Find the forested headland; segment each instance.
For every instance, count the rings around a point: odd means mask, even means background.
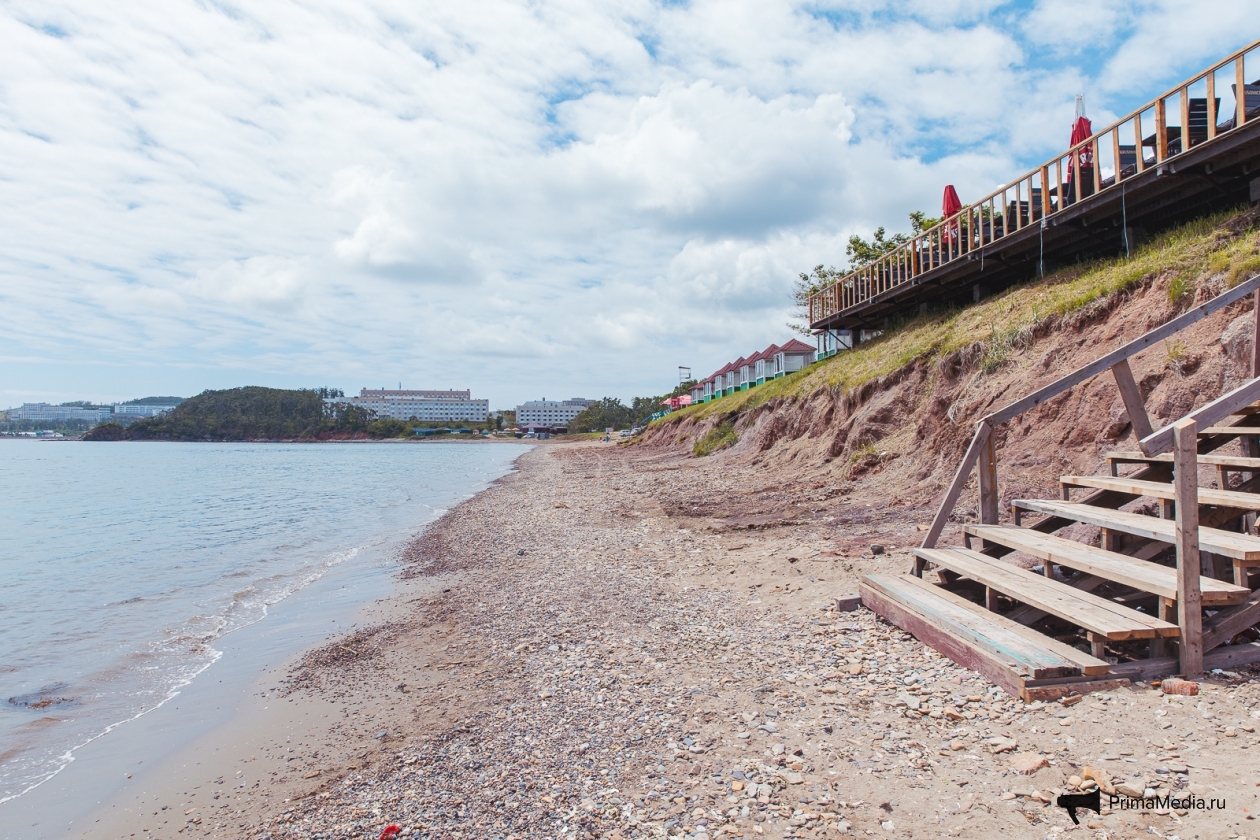
[[[279,389],[256,386],[247,386],[224,390],[209,390],[186,400],[165,414],[136,421],[126,428],[108,422],[89,431],[84,440],[164,440],[185,441],[312,440],[351,436],[358,433],[371,435],[376,420],[373,412],[348,403],[326,403],[323,398],[330,393],[329,389]],[[389,436],[396,436],[400,431],[391,425]]]

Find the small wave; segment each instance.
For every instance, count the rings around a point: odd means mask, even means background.
[[[33,783],[16,793],[6,796],[0,796],[0,804],[17,798],[39,787],[54,778],[75,760],[74,753],[125,724],[138,719],[162,707],[180,694],[196,677],[210,667],[222,657],[222,651],[210,648],[207,660],[190,673],[186,674],[173,685],[159,702],[129,717],[110,724],[94,735],[68,749],[58,757],[56,767],[44,777]]]

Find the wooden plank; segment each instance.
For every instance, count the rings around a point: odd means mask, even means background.
[[[980,674],[1002,688],[1013,697],[1020,696],[1021,681],[1018,674],[998,657],[963,638],[941,629],[910,609],[871,586],[864,579],[858,583],[863,605],[896,626],[912,634],[921,641],[949,658],[956,663]]]
[[[1236,103],[1235,128],[1242,126],[1247,121],[1245,88],[1244,57],[1240,54],[1235,61],[1235,93]]]
[[[1232,637],[1260,622],[1260,592],[1250,593],[1248,599],[1240,605],[1219,611],[1204,622],[1203,629],[1203,650],[1210,650],[1229,641]]]
[[[1111,369],[1132,426],[1135,438],[1139,441],[1151,434],[1153,430],[1145,408],[1140,389],[1133,376],[1128,360],[1123,359],[1114,365]]]
[[[1175,542],[1177,558],[1178,602],[1178,623],[1181,630],[1179,653],[1182,672],[1191,679],[1203,673],[1202,603],[1200,584],[1201,559],[1199,542],[1198,467],[1197,456],[1198,424],[1191,416],[1175,422],[1172,427],[1174,455],[1175,522]]]
[[[1204,435],[1218,433],[1203,427],[1209,427],[1260,398],[1260,378],[1254,378],[1188,414],[1184,419],[1193,420]],[[1141,443],[1141,451],[1152,454],[1171,450],[1173,443],[1173,427],[1169,425],[1143,439]],[[1237,434],[1237,428],[1230,428],[1230,432]]]
[[[925,620],[942,629],[980,646],[1007,663],[1016,673],[1033,678],[1067,677],[1081,674],[1082,670],[1075,660],[1051,651],[1041,642],[1054,641],[1042,636],[1037,640],[1003,625],[1001,618],[956,595],[912,575],[873,575],[865,577],[865,583],[916,613]]]
[[[917,549],[924,559],[979,582],[1021,602],[1038,608],[1113,641],[1160,636],[1176,637],[1178,633],[1177,626],[1025,570],[1003,561],[963,548],[941,549]]]
[[[1238,286],[1190,310],[1092,362],[1040,388],[1028,395],[986,416],[982,419],[994,427],[1060,394],[1079,383],[1113,367],[1119,362],[1129,358],[1200,320],[1260,289],[1260,275],[1251,278]]]
[[[1048,567],[1055,564],[1081,571],[1163,597],[1172,598],[1177,597],[1177,579],[1175,569],[1138,559],[1127,555],[1099,549],[1053,535],[1043,534],[1034,530],[1009,526],[965,525],[966,533],[1001,544],[1042,560]],[[1219,605],[1239,604],[1247,600],[1250,590],[1226,581],[1204,578],[1201,582],[1204,603]]]
[[[1110,667],[1109,663],[1097,659],[1082,651],[1014,621],[1007,617],[986,612],[980,613],[977,605],[958,594],[950,591],[941,586],[929,583],[912,575],[901,575],[897,579],[909,585],[921,587],[929,592],[932,596],[949,601],[983,616],[987,622],[994,624],[1028,640],[1039,648],[1075,665],[1079,672],[1087,676],[1095,676],[1106,674]]]
[[[1110,679],[1055,683],[1039,686],[1030,686],[1026,681],[1020,693],[1021,699],[1028,703],[1040,701],[1045,702],[1052,702],[1074,694],[1085,695],[1095,692],[1112,690],[1131,685],[1131,680],[1127,678],[1110,678]]]
[[[1110,676],[1127,678],[1135,681],[1157,679],[1181,673],[1179,660],[1175,657],[1164,657],[1154,659],[1136,660],[1113,665]],[[1243,667],[1260,661],[1260,644],[1250,643],[1217,648],[1205,654],[1203,660],[1204,669],[1209,670],[1217,668],[1228,669]]]
[[[1260,470],[1260,457],[1248,456],[1243,456],[1200,454],[1199,459],[1200,463],[1215,466],[1221,466],[1241,470]],[[1165,453],[1149,456],[1136,452],[1111,452],[1104,456],[1109,463],[1172,463],[1173,457],[1171,453]]]
[[[989,434],[980,452],[978,466],[979,504],[978,509],[981,523],[996,524],[998,520],[999,492],[997,484],[996,463],[997,459],[995,451],[993,435]]]
[[[1180,107],[1181,153],[1189,151],[1190,147],[1189,124],[1189,93],[1187,87],[1183,86],[1179,91]]]
[[[1167,118],[1166,113],[1166,97],[1160,97],[1155,103],[1156,145],[1156,163],[1162,163],[1168,158]]]
[[[957,502],[958,498],[967,482],[971,471],[978,461],[981,452],[991,435],[992,427],[987,421],[982,420],[978,425],[976,432],[957,470],[954,478],[921,545],[924,549],[934,547]],[[921,574],[922,568],[916,559],[916,574]]]
[[[1175,491],[1171,483],[1156,482],[1120,477],[1088,476],[1074,476],[1066,475],[1059,478],[1062,485],[1111,490],[1139,496],[1146,496],[1161,499],[1173,499]],[[1222,490],[1200,487],[1198,491],[1198,500],[1200,504],[1216,505],[1244,510],[1260,510],[1260,494],[1251,493],[1234,490]]]
[[[1030,625],[1046,616],[1046,612],[1027,605],[1024,605],[1007,613],[1005,617],[1024,625]],[[1084,592],[1090,592],[1107,582],[1102,578],[1082,573],[1078,573],[1070,579],[1062,582],[1066,585]]]
[[[1260,435],[1260,427],[1244,425],[1230,425],[1228,426],[1207,426],[1200,429],[1199,434],[1202,437],[1216,436],[1220,435],[1232,437],[1240,437],[1252,435]]]
[[[1260,376],[1260,288],[1253,296],[1253,328],[1252,357],[1250,361],[1250,371],[1253,378]]]
[[[1147,539],[1175,544],[1175,531],[1173,521],[1079,503],[1042,500],[1014,500],[1012,504],[1028,510],[1060,518],[1118,530]],[[1202,549],[1236,559],[1251,561],[1260,560],[1260,538],[1214,528],[1200,527],[1199,539]]]
[[[1208,128],[1207,139],[1210,141],[1216,137],[1218,118],[1218,110],[1216,101],[1215,86],[1215,70],[1211,70],[1206,75],[1206,101],[1208,116]],[[1253,371],[1252,376],[1258,375]]]

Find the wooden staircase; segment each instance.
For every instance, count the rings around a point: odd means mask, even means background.
[[[1153,430],[1127,361],[1132,355],[1251,293],[1260,339],[1260,280],[1260,275],[983,419],[908,574],[866,576],[859,585],[863,604],[958,662],[1026,700],[1058,698],[1173,674],[1196,676],[1207,669],[1260,662],[1260,645],[1234,638],[1260,621],[1260,592],[1254,591],[1252,570],[1260,568],[1260,540],[1255,527],[1260,504],[1260,343],[1256,343],[1251,380],[1162,429]],[[1129,414],[1139,451],[1117,451],[1107,456],[1107,476],[1063,475],[1060,480],[1060,499],[1015,499],[1008,524],[999,521],[994,427],[1108,369],[1112,372]],[[973,470],[978,474],[979,522],[963,525],[960,546],[936,545]],[[1082,542],[1057,532],[1083,525],[1098,528],[1097,544]],[[1199,487],[1199,465],[1215,468],[1217,487]]]

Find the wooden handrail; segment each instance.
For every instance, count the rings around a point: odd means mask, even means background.
[[[1153,110],[1156,129],[1154,166],[1161,165],[1169,158],[1166,99],[1176,96],[1179,100],[1175,108],[1181,123],[1180,153],[1188,151],[1190,144],[1188,124],[1189,87],[1205,80],[1209,99],[1208,143],[1246,123],[1244,55],[1260,46],[1260,39],[1235,52],[1205,70],[1189,78],[1043,164],[1032,169],[875,260],[852,271],[810,296],[811,325],[836,312],[855,307],[964,254],[972,246],[964,247],[961,232],[965,225],[968,239],[976,239],[975,247],[982,248],[1034,223],[1033,190],[1040,189],[1041,219],[1051,217],[1083,198],[1079,185],[1070,204],[1064,194],[1064,160],[1070,160],[1088,147],[1094,155],[1092,194],[1102,193],[1145,171],[1148,165],[1143,153],[1142,114]],[[1236,105],[1233,126],[1222,133],[1218,130],[1215,102],[1215,73],[1234,63]],[[1123,176],[1119,160],[1119,132],[1129,122],[1133,122],[1135,158],[1134,172]],[[1098,153],[1108,133],[1115,175],[1111,184],[1103,187]],[[1057,205],[1051,202],[1049,177],[1053,168],[1055,176],[1053,188],[1058,190]],[[1013,191],[1015,211],[1013,218],[1008,218],[1009,196]],[[990,228],[987,242],[983,229],[986,205]],[[1022,201],[1028,201],[1028,221],[1023,220]],[[996,220],[1002,219],[1002,235],[996,235]],[[956,227],[960,234],[950,237],[948,231]],[[840,289],[842,294],[827,294],[834,289]]]
[[[981,475],[981,508],[990,507],[996,490],[995,458],[993,454],[993,431],[1000,425],[1089,379],[1108,370],[1116,371],[1117,384],[1127,407],[1135,398],[1128,359],[1157,342],[1167,338],[1250,294],[1256,296],[1254,305],[1260,313],[1260,273],[1233,288],[1127,343],[1096,360],[983,417],[978,421],[976,431],[922,543],[921,548],[934,548],[975,466],[988,454],[988,462]],[[1144,450],[1153,443],[1163,444],[1163,435],[1171,436],[1171,425],[1151,435],[1143,406],[1138,420],[1130,410],[1134,429]],[[1213,406],[1232,405],[1240,400],[1260,396],[1260,378],[1251,382],[1199,410],[1215,416]],[[1254,341],[1260,343],[1260,315],[1257,315]],[[915,573],[923,570],[916,560]],[[1140,391],[1136,400],[1141,401]]]

